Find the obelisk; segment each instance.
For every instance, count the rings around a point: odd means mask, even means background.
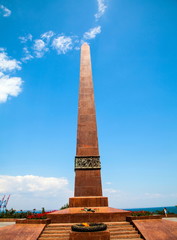
[[[77,142],[75,162],[75,186],[74,197],[69,198],[69,208],[57,211],[47,214],[52,223],[67,223],[90,222],[110,222],[125,221],[126,217],[130,215],[129,211],[108,207],[108,198],[102,196],[101,169],[98,144],[96,117],[93,85],[90,52],[90,48],[88,44],[84,43],[81,48],[80,71],[80,80],[79,99],[78,114],[77,137]],[[87,211],[92,207],[93,211]]]
[[[96,115],[94,97],[94,93],[92,77],[92,73],[90,52],[90,48],[88,44],[84,43],[81,48],[80,69],[80,78],[79,99],[78,114],[77,137],[77,142],[75,162],[75,187],[74,198],[70,199],[70,206],[73,207],[82,205],[87,206],[93,205],[94,206],[108,206],[108,199],[102,196],[101,169],[101,167],[98,144],[97,128],[96,119]]]

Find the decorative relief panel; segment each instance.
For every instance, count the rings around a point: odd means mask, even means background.
[[[99,156],[97,157],[75,157],[75,169],[101,169],[101,165],[100,158]]]

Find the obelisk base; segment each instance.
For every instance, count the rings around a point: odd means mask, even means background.
[[[86,212],[85,213],[84,208],[78,207],[77,208],[71,207],[73,208],[69,208],[62,210],[57,211],[47,214],[47,217],[50,218],[52,223],[73,223],[92,222],[96,222],[94,223],[101,222],[111,222],[126,221],[126,217],[130,216],[131,214],[131,212],[129,211],[118,209],[107,207],[94,207],[92,208],[96,211],[94,212]]]
[[[107,197],[97,196],[92,196],[88,197],[75,197],[69,198],[69,205],[70,209],[72,207],[108,207],[108,199]]]

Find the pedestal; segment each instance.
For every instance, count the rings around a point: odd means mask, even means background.
[[[96,222],[94,223],[103,222],[111,222],[126,221],[126,217],[131,215],[131,213],[129,211],[118,209],[107,207],[98,207],[94,208],[93,206],[93,209],[95,209],[95,212],[85,212],[83,208],[69,208],[62,210],[54,212],[47,214],[47,217],[51,219],[51,223],[73,223],[92,222]]]
[[[69,198],[69,207],[108,207],[108,199],[107,197],[97,196],[93,196],[89,197],[77,197]]]
[[[75,232],[71,231],[70,233],[70,237],[69,240],[85,240],[83,239],[88,240],[110,240],[110,232],[107,230],[103,231],[95,232]]]

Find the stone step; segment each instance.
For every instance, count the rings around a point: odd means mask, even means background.
[[[50,226],[70,226],[74,224],[78,224],[76,223],[51,223],[47,225]]]
[[[111,240],[116,239],[132,239],[130,240],[138,238],[141,239],[139,234],[135,233],[137,234],[128,234],[114,235],[111,237]]]
[[[61,224],[63,225],[57,224],[50,224],[46,226],[48,227],[46,228],[50,228],[57,227],[55,228],[61,227],[68,228],[72,226],[74,224],[69,225],[65,225]]]
[[[39,239],[40,240],[69,240],[69,232],[71,228],[72,224],[50,224],[46,226]]]
[[[45,228],[45,230],[50,231],[70,231],[72,229],[70,228],[65,228],[67,229],[59,228]]]
[[[63,229],[61,230],[71,229],[71,225],[70,227],[48,227],[47,225],[46,229]]]
[[[113,226],[122,225],[130,225],[130,223],[125,221],[123,222],[103,222],[109,226]]]
[[[108,228],[110,229],[121,228],[132,227],[132,225],[121,225],[111,226],[107,225]]]
[[[118,240],[116,239],[121,240],[129,240],[130,238],[126,238],[128,239],[124,238],[123,239],[121,238],[111,238],[111,240]],[[130,239],[133,240],[142,240],[142,238],[140,237],[138,238],[132,238]]]
[[[118,231],[116,230],[120,231],[119,230],[125,231],[123,230],[134,230],[134,227],[132,226],[126,226],[128,227],[124,227],[110,228],[108,226],[108,230],[111,231]]]
[[[69,235],[67,236],[54,236],[46,237],[42,236],[37,240],[42,240],[55,239],[61,239],[59,240],[63,239],[61,240],[65,239],[69,239]]]
[[[39,240],[69,240],[69,236],[67,237],[41,237],[37,239]]]
[[[46,228],[51,229],[70,229],[72,227],[70,226],[49,226],[51,227],[47,226]]]
[[[112,222],[106,223],[110,232],[110,239],[113,240],[138,240],[142,239],[138,233],[132,225],[128,222],[124,222]],[[60,224],[56,223],[47,225],[40,237],[39,240],[69,240],[69,231],[71,230],[71,226],[75,224]]]
[[[131,225],[130,222],[121,222],[113,223],[109,222],[111,223],[104,223],[111,226],[115,226],[119,225],[123,226],[121,225]]]
[[[48,226],[45,228],[50,229],[63,229],[63,230],[67,229],[71,229],[71,226],[67,227],[54,226],[50,227],[52,226],[48,227]]]
[[[44,233],[40,236],[45,237],[63,237],[61,236],[65,237],[69,236],[69,233],[63,233],[65,232],[61,233],[57,233],[51,234],[53,233],[47,234]]]
[[[49,227],[70,227],[74,224],[71,225],[68,225],[58,224],[50,224],[46,226]]]
[[[123,235],[128,234],[137,234],[137,231],[135,230],[131,231],[122,231],[110,232],[110,235],[120,235],[125,234]]]
[[[69,233],[70,230],[63,230],[65,231],[61,230],[62,231],[58,230],[49,230],[45,229],[43,232],[43,234],[56,234],[54,233],[60,234],[65,233]]]

